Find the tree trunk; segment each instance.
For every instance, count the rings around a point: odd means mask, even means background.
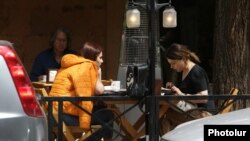
[[[246,94],[250,92],[250,38],[250,0],[216,0],[215,22],[214,41],[214,63],[213,70],[213,92],[216,94],[224,94],[228,93],[232,87],[238,88],[242,94]]]

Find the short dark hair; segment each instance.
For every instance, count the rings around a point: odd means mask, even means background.
[[[59,27],[51,34],[49,42],[49,45],[52,49],[54,47],[54,43],[56,39],[58,33],[61,32],[65,33],[67,41],[67,45],[66,49],[69,49],[71,46],[71,42],[72,38],[71,40],[71,34],[69,30],[67,28],[63,27]]]
[[[83,46],[81,50],[81,54],[84,58],[89,59],[93,61],[96,61],[98,55],[102,52],[102,48],[98,43],[92,42],[86,42]]]

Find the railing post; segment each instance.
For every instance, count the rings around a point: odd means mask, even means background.
[[[48,116],[47,114],[48,118],[47,117],[48,121],[48,131],[49,141],[53,141],[54,140],[53,131],[53,127],[54,123],[53,122],[52,107],[52,102],[54,101],[48,101]]]
[[[62,117],[63,111],[63,100],[59,100],[58,103],[58,141],[63,141],[63,124],[62,126],[63,121]]]

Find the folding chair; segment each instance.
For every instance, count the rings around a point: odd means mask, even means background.
[[[101,128],[101,125],[91,125],[91,130],[87,132],[86,132],[78,126],[69,126],[64,123],[66,122],[62,122],[62,131],[64,136],[67,141],[73,141],[77,140],[78,141],[82,141],[88,138],[92,134]],[[45,97],[49,95],[45,89],[46,88],[34,88],[35,92],[40,95]],[[58,124],[58,111],[53,108],[53,112],[52,113],[53,117]],[[47,103],[42,103],[42,107],[43,107],[46,113],[47,113],[47,107],[48,107]],[[52,130],[55,131],[57,134],[57,129],[56,127]],[[77,135],[81,134],[81,136],[77,137],[75,137],[76,133]]]
[[[230,98],[228,100],[224,101],[224,102],[221,107],[221,109],[219,109],[218,114],[221,114],[226,113],[232,111],[233,104],[235,100]],[[239,91],[237,88],[233,88],[231,89],[229,94],[232,95],[237,95]]]
[[[209,110],[210,109],[200,108],[200,107],[190,110],[184,113],[187,114],[190,118],[191,116],[193,119],[197,119],[194,117],[192,117],[192,112],[193,113],[199,111],[206,111],[212,113],[212,115],[221,114],[222,114],[232,111],[233,105],[233,104],[235,101],[235,99],[230,98],[226,100],[222,103],[222,104],[217,110],[213,111]],[[232,88],[229,93],[230,95],[234,95],[234,96],[238,94],[239,90],[236,88]]]

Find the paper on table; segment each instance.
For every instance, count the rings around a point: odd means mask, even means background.
[[[112,89],[113,91],[112,86],[104,86],[104,91],[112,91]]]
[[[171,89],[167,88],[161,87],[161,90],[171,91]]]
[[[161,95],[172,94],[172,90],[168,88],[161,87]]]
[[[108,92],[109,91],[119,92],[117,91],[121,92],[126,92],[126,89],[119,89],[119,90],[115,88],[112,86],[104,86],[104,91]]]

